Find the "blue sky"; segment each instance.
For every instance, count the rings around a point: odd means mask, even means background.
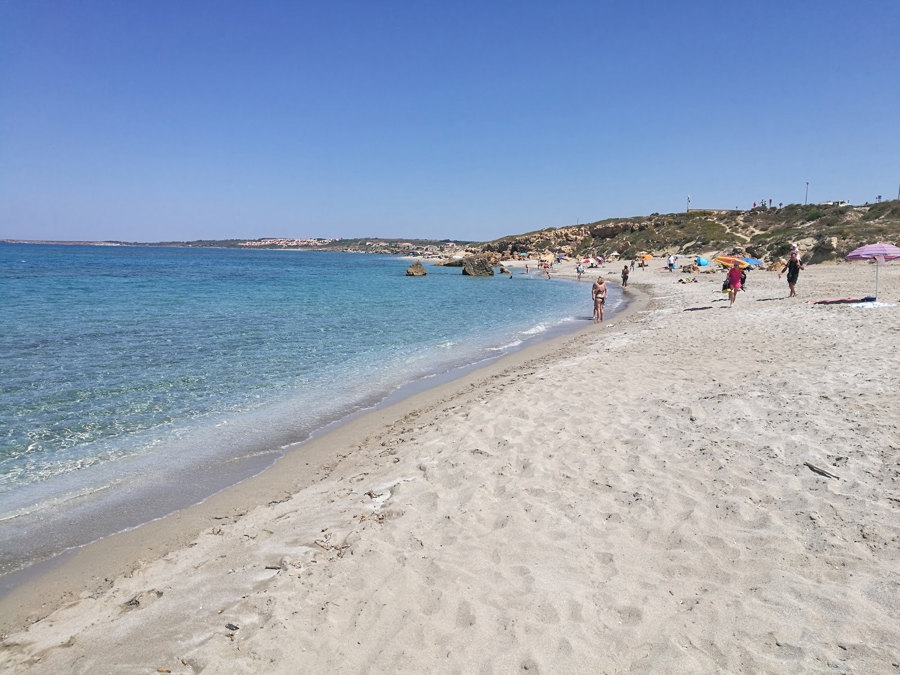
[[[760,198],[802,203],[809,180],[809,201],[842,199],[857,203],[897,197],[900,179],[900,4],[897,0],[621,1],[380,0],[312,2],[0,0],[0,238],[150,241],[288,236],[411,237],[483,240],[555,226],[685,209],[688,194],[694,208],[748,208]]]

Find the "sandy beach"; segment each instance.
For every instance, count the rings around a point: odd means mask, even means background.
[[[866,263],[809,265],[801,274],[796,299],[776,272],[754,271],[731,309],[721,290],[722,274],[697,274],[697,283],[677,283],[687,274],[666,272],[655,259],[649,269],[631,272],[628,311],[566,337],[547,341],[388,408],[379,409],[299,447],[268,471],[190,509],[86,547],[0,601],[3,672],[414,673],[815,672],[900,673],[900,309],[900,262],[881,268],[878,304],[810,304],[814,300],[872,295],[876,270]],[[597,270],[587,270],[584,316],[591,313],[589,286]],[[620,265],[608,264],[607,277],[618,283]]]

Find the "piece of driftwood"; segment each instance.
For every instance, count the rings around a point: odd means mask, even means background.
[[[840,480],[839,476],[836,475],[809,462],[804,462],[804,465],[814,472],[821,475],[826,477],[835,479]]]

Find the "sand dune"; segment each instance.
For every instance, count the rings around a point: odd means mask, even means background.
[[[648,297],[628,314],[517,355],[299,448],[270,472],[184,514],[93,546],[42,581],[4,601],[7,621],[0,666],[6,672],[98,672],[325,673],[814,672],[897,673],[900,663],[900,264],[882,270],[878,306],[811,305],[807,299],[871,294],[872,268],[845,264],[809,267],[800,277],[800,298],[787,300],[787,286],[775,273],[753,272],[748,290],[728,309],[719,275],[699,275],[699,284],[677,284],[678,276],[655,268],[631,273],[632,292]],[[589,282],[585,282],[585,316],[590,314]]]

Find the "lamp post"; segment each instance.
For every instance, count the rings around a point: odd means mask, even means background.
[[[809,181],[806,181],[805,186],[806,184],[806,190],[804,204],[805,206],[808,202],[808,195]]]

